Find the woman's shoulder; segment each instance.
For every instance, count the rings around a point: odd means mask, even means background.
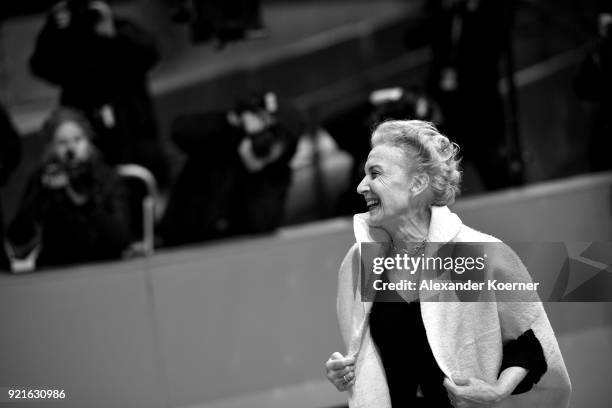
[[[496,266],[500,264],[505,266],[509,266],[513,269],[524,269],[521,260],[511,246],[494,236],[482,232],[470,227],[463,225],[454,242],[475,243],[484,243],[484,249],[488,256],[490,261]]]
[[[456,242],[471,242],[494,243],[501,243],[502,241],[498,238],[494,236],[484,233],[475,229],[464,224],[457,235],[454,240]]]

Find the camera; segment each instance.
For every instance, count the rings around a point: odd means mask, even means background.
[[[80,193],[84,193],[90,190],[93,183],[93,175],[90,161],[81,161],[76,159],[76,154],[72,149],[68,149],[62,157],[55,157],[48,162],[44,168],[44,177],[48,179],[54,179],[62,176],[63,175],[67,176],[71,187],[76,191]]]
[[[277,127],[274,122],[274,115],[278,108],[275,94],[271,92],[261,94],[254,94],[247,98],[241,100],[236,104],[235,111],[238,115],[249,112],[258,117],[264,122],[268,122],[263,129],[257,132],[245,132],[246,136],[250,138],[252,143],[252,150],[254,155],[259,158],[264,158],[269,156],[273,145],[281,139],[277,132]]]
[[[269,156],[273,145],[276,139],[277,139],[272,129],[269,128],[263,131],[247,135],[252,140],[252,150],[254,155],[259,158],[264,158]]]

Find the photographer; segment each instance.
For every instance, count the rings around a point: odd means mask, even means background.
[[[90,141],[92,134],[91,128],[85,118],[73,110],[62,109],[53,113],[46,123],[43,130],[49,140],[40,168],[36,169],[30,178],[17,214],[9,227],[7,236],[16,259],[24,259],[34,251],[39,251],[37,266],[91,261],[119,257],[128,244],[125,203],[116,172],[101,161]]]
[[[297,143],[297,132],[290,130],[289,122],[284,115],[279,115],[274,94],[270,93],[261,96],[256,96],[238,103],[235,109],[229,112],[212,112],[187,115],[179,118],[173,123],[173,140],[180,149],[188,155],[187,161],[173,191],[161,228],[165,245],[174,245],[245,233],[259,233],[273,230],[281,223],[286,194],[291,178],[289,163],[295,152]]]
[[[0,189],[5,185],[9,177],[18,165],[21,157],[21,142],[20,137],[4,107],[0,103]],[[0,199],[0,270],[7,269],[7,261],[3,243],[5,235],[4,222],[4,217],[2,209],[2,203]]]
[[[97,136],[94,142],[109,163],[135,163],[143,165],[153,172],[158,182],[163,185],[167,183],[168,176],[165,153],[160,142],[152,102],[147,89],[147,73],[158,61],[159,57],[153,38],[131,22],[117,17],[105,1],[95,0],[68,0],[57,3],[51,10],[44,27],[38,37],[30,65],[33,74],[61,87],[61,105],[75,108],[85,113]]]
[[[608,153],[612,147],[612,11],[612,7],[608,6],[602,8],[598,16],[598,37],[590,49],[579,70],[574,83],[575,91],[580,98],[595,104],[595,114],[594,123],[588,149],[591,171],[599,171],[612,169],[612,163]]]
[[[512,65],[511,32],[513,26],[514,4],[513,0],[437,0],[431,3],[434,12],[431,24],[432,54],[428,79],[428,92],[440,105],[445,120],[440,130],[462,146],[464,159],[474,165],[487,190],[494,190],[522,184],[524,168],[516,131],[508,132],[515,116],[506,114],[506,107],[512,108]],[[500,79],[507,79],[510,91],[506,96],[501,94],[499,86]],[[479,126],[475,127],[465,118],[479,116]]]

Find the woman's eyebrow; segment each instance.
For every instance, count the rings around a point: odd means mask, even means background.
[[[366,172],[370,171],[374,169],[381,170],[381,166],[380,165],[376,163],[374,164],[370,164],[366,163],[364,167],[364,168]]]

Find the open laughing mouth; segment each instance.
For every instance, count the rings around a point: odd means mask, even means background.
[[[378,199],[374,198],[367,198],[366,200],[366,204],[369,211],[373,211],[379,207],[380,206],[380,202]]]

